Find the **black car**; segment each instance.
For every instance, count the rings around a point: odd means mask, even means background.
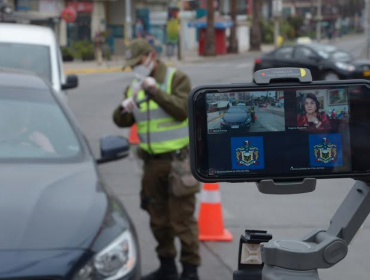
[[[284,67],[291,67],[308,68],[311,72],[314,80],[331,80],[365,78],[370,78],[370,61],[366,60],[356,60],[348,53],[333,46],[320,44],[309,44],[305,45],[288,46],[284,46],[273,51],[255,60],[254,72],[262,69]]]
[[[38,77],[26,74],[5,72],[0,70],[0,208],[0,279],[65,279],[72,280],[117,279],[134,280],[139,279],[139,254],[136,234],[132,223],[120,201],[112,195],[99,174],[97,164],[116,160],[128,156],[129,144],[126,138],[115,136],[108,136],[101,139],[102,158],[95,160],[85,139],[68,108],[57,99],[49,85]]]
[[[249,129],[251,124],[251,119],[249,111],[247,110],[245,106],[231,106],[227,111],[225,114],[221,119],[221,129],[234,130],[245,129]]]

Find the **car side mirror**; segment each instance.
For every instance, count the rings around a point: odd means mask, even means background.
[[[68,75],[66,79],[66,83],[62,85],[62,90],[71,89],[78,87],[78,79],[77,75]]]
[[[120,136],[116,136],[110,135],[104,137],[100,139],[101,158],[96,160],[97,164],[101,164],[122,159],[128,156],[130,148],[130,144],[127,138]]]

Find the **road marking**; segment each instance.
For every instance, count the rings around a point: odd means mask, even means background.
[[[208,123],[213,121],[224,116],[225,114],[226,113],[222,113],[222,114],[213,118],[209,120],[207,120]]]
[[[270,125],[265,123],[266,122],[261,122],[260,120],[261,125],[266,128],[270,129],[272,131],[277,131],[279,130],[274,128]]]

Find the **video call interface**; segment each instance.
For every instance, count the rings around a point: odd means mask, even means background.
[[[208,140],[208,175],[220,175],[230,173],[248,173],[255,174],[268,173],[282,174],[320,172],[326,172],[330,171],[336,173],[352,171],[351,162],[350,133],[349,127],[350,111],[346,86],[316,89],[292,89],[280,91],[260,91],[213,93],[206,94]]]

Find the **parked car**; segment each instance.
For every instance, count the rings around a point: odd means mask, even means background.
[[[53,31],[49,28],[31,25],[0,23],[0,68],[7,68],[18,69],[33,72],[35,73],[50,83],[60,99],[65,102],[67,101],[65,90],[78,87],[78,79],[76,75],[70,75],[65,78],[60,49],[56,41]]]
[[[226,130],[235,129],[237,130],[242,129],[249,129],[251,124],[251,119],[250,114],[246,107],[238,106],[231,106],[227,111],[225,115],[222,117],[221,122],[221,129],[228,129]]]
[[[263,103],[258,106],[261,108],[266,108],[267,106],[267,104]]]
[[[57,279],[62,280],[105,279],[114,280],[118,279],[133,280],[139,279],[139,254],[136,234],[132,223],[120,201],[113,196],[101,178],[97,169],[97,164],[114,161],[126,157],[129,152],[129,144],[126,138],[115,136],[107,136],[101,139],[101,158],[95,160],[86,141],[67,106],[57,98],[51,87],[43,80],[35,75],[6,72],[0,70],[0,168],[1,187],[0,203],[1,207],[0,216],[1,229],[0,234],[0,279]]]
[[[254,72],[262,69],[284,67],[291,67],[308,68],[311,72],[314,80],[331,80],[365,78],[370,78],[370,60],[356,60],[348,53],[333,46],[320,44],[300,44],[293,46],[285,46],[277,49],[255,60]]]

